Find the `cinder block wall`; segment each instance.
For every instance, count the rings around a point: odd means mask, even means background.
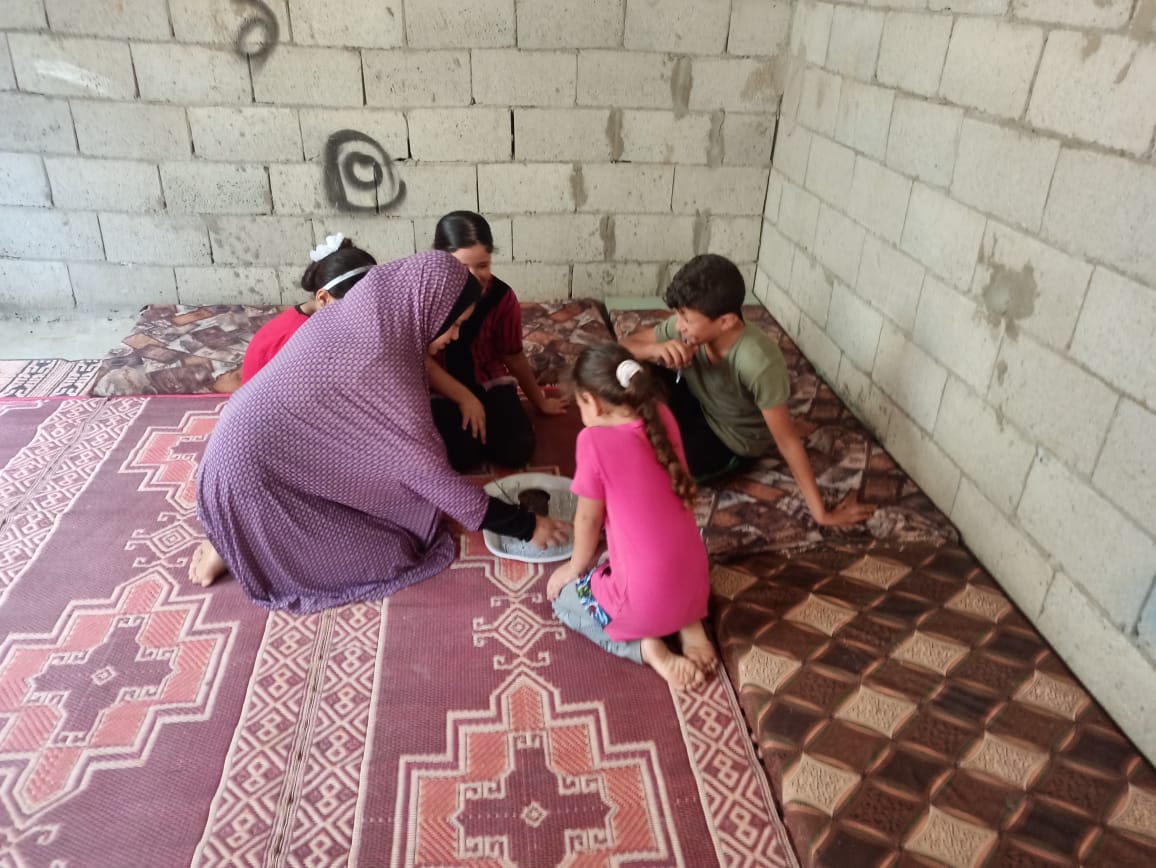
[[[965,540],[1141,748],[1156,759],[1156,223],[1156,0],[863,0],[797,4],[791,29],[789,70],[764,222],[755,289],[822,372],[961,529]]]
[[[658,294],[671,270],[698,251],[731,255],[753,279],[780,89],[775,58],[786,46],[790,0],[374,0],[266,0],[202,0],[1,0],[0,5],[0,308],[40,310],[79,307],[132,307],[151,302],[297,302],[303,297],[296,285],[313,243],[340,229],[385,261],[428,246],[439,214],[464,207],[489,216],[497,235],[499,270],[525,298]],[[373,165],[360,158],[379,162],[382,183],[373,185]]]

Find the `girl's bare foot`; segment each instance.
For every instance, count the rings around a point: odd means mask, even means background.
[[[661,638],[647,638],[640,641],[643,660],[654,669],[672,686],[682,689],[699,686],[705,682],[703,674],[697,665],[688,658],[672,653]]]
[[[188,576],[190,582],[203,587],[207,587],[228,571],[227,566],[210,541],[204,540],[195,551],[190,562]]]
[[[717,656],[714,647],[706,633],[701,620],[679,630],[680,643],[683,654],[704,672],[713,671],[717,662]]]

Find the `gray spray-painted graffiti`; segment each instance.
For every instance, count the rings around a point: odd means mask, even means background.
[[[252,8],[254,12],[242,22],[235,39],[235,50],[239,55],[255,60],[260,60],[268,56],[275,48],[279,40],[279,24],[274,11],[262,0],[233,0],[234,4],[244,5]]]
[[[406,185],[398,174],[393,160],[380,144],[366,134],[345,128],[332,134],[326,144],[324,158],[325,186],[330,203],[341,211],[370,212],[382,212],[401,203],[406,195]]]

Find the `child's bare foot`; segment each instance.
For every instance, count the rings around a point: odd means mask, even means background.
[[[705,673],[713,671],[717,662],[717,656],[714,647],[706,633],[701,620],[679,630],[680,643],[683,655],[693,662],[701,670]]]
[[[641,641],[641,649],[643,660],[654,669],[672,686],[682,689],[699,686],[705,682],[704,675],[696,664],[688,658],[672,653],[661,638],[648,638]]]
[[[194,553],[190,562],[188,576],[189,580],[196,585],[207,587],[228,571],[226,564],[210,541],[205,540],[198,547]]]

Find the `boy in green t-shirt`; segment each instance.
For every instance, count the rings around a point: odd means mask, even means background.
[[[852,493],[832,510],[823,503],[809,458],[788,412],[790,385],[785,359],[774,340],[741,317],[746,288],[741,273],[731,261],[714,253],[696,256],[677,272],[665,294],[665,303],[677,313],[651,331],[646,330],[624,337],[621,343],[637,357],[676,372],[668,381],[672,386],[671,408],[679,424],[691,473],[700,481],[716,478],[737,469],[745,458],[761,456],[774,445],[785,460],[816,523],[827,526],[846,526],[864,521],[874,513],[874,506],[859,503]]]

